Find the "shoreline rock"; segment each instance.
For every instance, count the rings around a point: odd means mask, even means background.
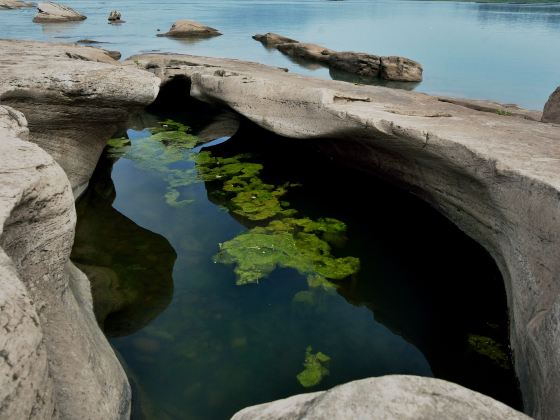
[[[317,152],[369,174],[383,177],[400,185],[429,203],[485,248],[494,259],[502,274],[508,301],[511,347],[527,413],[539,419],[554,419],[560,410],[560,349],[557,345],[560,335],[560,234],[558,198],[560,194],[560,147],[560,127],[528,119],[529,111],[512,113],[496,112],[496,104],[482,101],[456,101],[408,91],[322,80],[286,73],[280,69],[243,61],[173,54],[147,54],[132,57],[128,63],[149,70],[162,79],[162,86],[177,78],[189,81],[191,96],[202,101],[228,107],[265,129],[280,135],[302,141],[311,140]]]
[[[38,14],[33,18],[33,22],[38,23],[56,23],[76,21],[81,21],[87,18],[83,15],[71,8],[63,5],[52,2],[45,2],[37,4]]]
[[[319,63],[327,66],[332,70],[337,70],[367,78],[374,79],[379,78],[390,81],[405,82],[418,82],[422,81],[423,68],[419,63],[408,58],[396,56],[382,57],[366,53],[347,51],[338,52],[315,44],[305,43],[273,33],[255,34],[252,38],[262,43],[266,48],[275,48],[284,54],[295,59]]]
[[[157,34],[158,37],[190,38],[206,38],[218,36],[222,35],[217,29],[210,27],[194,21],[188,20],[177,20],[171,27],[169,31],[165,33]]]

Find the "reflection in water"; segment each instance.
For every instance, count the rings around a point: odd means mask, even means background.
[[[316,391],[359,378],[399,373],[441,377],[489,394],[513,406],[520,407],[516,381],[507,350],[507,319],[503,286],[495,265],[483,250],[435,212],[407,194],[318,157],[313,143],[279,138],[244,124],[233,137],[210,143],[205,147],[182,147],[180,159],[165,159],[177,149],[172,139],[183,134],[163,136],[139,126],[127,133],[132,143],[113,167],[111,176],[117,191],[112,215],[96,210],[96,200],[80,210],[80,226],[102,226],[82,232],[74,255],[86,261],[108,249],[120,248],[124,237],[134,253],[113,253],[111,262],[129,267],[142,266],[154,249],[140,251],[139,244],[162,243],[160,258],[173,268],[174,297],[164,310],[144,327],[110,340],[126,363],[135,391],[135,418],[180,419],[226,418],[241,408],[307,391]],[[115,223],[123,214],[153,233],[136,242],[135,231],[114,235]],[[189,112],[179,120],[191,128],[193,137],[221,119],[215,115],[202,121]],[[188,198],[188,203],[178,206],[165,200],[170,173],[181,174],[178,200]],[[107,190],[108,178],[95,176],[86,198]],[[144,301],[151,302],[163,274],[150,272],[155,290],[142,289]],[[167,114],[141,119],[150,125],[180,116]],[[166,122],[167,129],[186,130],[184,125]],[[96,293],[96,305],[103,307],[104,293]],[[143,149],[145,142],[153,142],[153,147]],[[137,155],[139,150],[150,150],[147,155]]]
[[[172,270],[177,255],[165,238],[138,225],[112,207],[116,194],[111,175],[113,160],[103,156],[91,180],[91,186],[79,200],[76,206],[78,217],[74,246],[71,257],[73,261],[90,279],[96,316],[108,336],[128,335],[144,327],[167,307],[171,300],[173,292]]]

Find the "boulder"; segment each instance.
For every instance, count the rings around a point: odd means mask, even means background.
[[[44,2],[37,5],[38,12],[33,19],[33,22],[38,23],[57,23],[75,21],[81,21],[86,19],[86,17],[73,9],[69,7],[52,2]]]
[[[421,82],[422,80],[423,67],[417,62],[404,57],[394,56],[390,56],[388,57],[381,57],[381,71],[380,75],[382,79],[394,81],[415,82]]]
[[[270,32],[265,34],[255,34],[252,38],[262,43],[266,46],[271,48],[276,47],[281,44],[292,43],[298,43],[299,41]]]
[[[560,223],[560,172],[557,165],[560,160],[560,126],[527,119],[523,112],[497,113],[492,106],[468,106],[418,92],[324,80],[286,73],[280,69],[243,61],[181,55],[148,54],[131,58],[130,64],[148,69],[161,77],[163,85],[179,79],[189,82],[191,96],[203,101],[228,107],[265,129],[300,142],[312,142],[314,150],[340,163],[369,174],[384,177],[408,189],[432,205],[485,248],[494,259],[502,274],[506,292],[510,321],[510,341],[526,412],[539,419],[556,419],[560,408],[560,327]]]
[[[379,56],[364,53],[352,52],[334,52],[329,55],[328,65],[332,69],[340,70],[345,72],[354,74],[368,78],[378,78],[381,66],[381,60]]]
[[[233,416],[231,420],[248,420],[313,419],[320,420],[343,419],[425,420],[450,419],[507,420],[529,420],[529,417],[491,398],[452,383],[438,379],[403,375],[392,375],[354,381],[333,388],[327,391],[297,395],[288,398],[243,409]]]
[[[544,122],[555,123],[560,124],[560,87],[558,87],[550,96],[544,108],[543,112],[542,121]]]
[[[166,33],[161,34],[157,34],[157,36],[163,36],[181,38],[205,38],[218,36],[222,35],[219,31],[213,28],[194,21],[186,20],[178,20],[171,26],[170,30]]]
[[[12,9],[27,8],[34,7],[34,5],[35,4],[26,2],[19,0],[0,0],[0,10],[5,9]]]
[[[283,53],[296,59],[300,59],[324,63],[328,63],[330,54],[334,52],[334,51],[315,44],[295,42],[296,43],[291,42],[287,43],[279,44],[275,47]]]

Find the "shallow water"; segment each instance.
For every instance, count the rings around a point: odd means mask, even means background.
[[[333,49],[362,51],[383,55],[402,55],[421,62],[425,68],[424,81],[415,88],[425,92],[519,104],[527,108],[541,109],[549,95],[559,83],[560,67],[560,4],[527,5],[385,0],[355,0],[337,1],[315,0],[207,0],[173,1],[122,0],[116,1],[65,0],[67,4],[86,14],[88,18],[85,22],[50,25],[30,23],[35,10],[0,11],[0,38],[19,38],[58,41],[75,41],[86,38],[107,42],[102,47],[121,51],[124,57],[140,52],[163,51],[246,59],[288,68],[292,71],[326,78],[330,77],[327,69],[320,67],[304,67],[291,61],[277,51],[268,51],[250,37],[255,34],[272,31],[304,41],[317,43]],[[180,18],[194,19],[219,29],[224,35],[213,39],[194,42],[155,37],[156,30],[166,31],[175,20]],[[106,19],[111,9],[119,9],[127,23],[120,25],[108,25]]]
[[[278,138],[245,124],[230,138],[236,123],[226,116],[204,111],[141,116],[127,134],[133,145],[109,150],[103,157],[85,195],[77,202],[78,224],[73,259],[92,280],[97,315],[125,365],[134,389],[134,419],[225,419],[243,407],[300,393],[325,389],[355,379],[388,374],[411,374],[444,378],[492,396],[515,407],[521,407],[517,385],[508,354],[506,301],[500,275],[490,257],[476,244],[428,206],[400,190],[322,159],[310,144]],[[245,242],[276,222],[287,223],[336,218],[334,231],[292,234],[299,252],[286,261],[280,253],[291,251],[277,231],[267,231],[271,242]],[[150,137],[168,117],[192,126],[192,133],[211,139],[208,127],[213,126],[216,140],[203,147],[193,147],[197,137],[165,133]],[[270,251],[278,266],[243,268],[243,260],[215,257],[229,249],[262,262],[254,249],[260,244],[263,253]],[[229,193],[224,187],[231,176],[222,171],[228,158],[252,173],[248,190],[242,177],[233,183],[241,188]],[[270,219],[234,201],[247,190],[260,208],[277,213]],[[336,281],[328,281],[345,263],[359,260],[360,270]],[[219,172],[209,171],[208,160],[220,158]],[[261,200],[265,188],[271,193],[281,192],[278,203],[269,195]],[[307,370],[303,368],[307,348],[311,347]],[[227,248],[241,240],[241,248]]]

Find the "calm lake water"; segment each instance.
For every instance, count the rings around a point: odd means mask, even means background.
[[[492,396],[520,409],[520,396],[508,351],[506,302],[501,277],[491,258],[476,244],[428,206],[408,194],[322,158],[314,151],[313,142],[294,144],[243,123],[238,132],[232,116],[201,110],[139,116],[123,140],[110,143],[84,196],[77,202],[78,224],[73,259],[92,281],[98,318],[125,365],[134,389],[134,419],[225,419],[241,408],[299,393],[321,390],[352,380],[387,374],[413,374],[447,379]],[[191,133],[212,142],[201,148],[183,126],[166,119],[171,118],[192,127]]]
[[[246,59],[289,68],[294,72],[329,78],[328,70],[321,68],[306,68],[292,62],[277,51],[268,51],[259,43],[251,39],[251,35],[272,31],[304,41],[318,43],[333,49],[362,51],[383,55],[402,55],[421,62],[425,68],[424,81],[415,89],[431,93],[515,103],[531,109],[541,109],[550,94],[560,82],[560,4],[527,5],[385,0],[355,0],[337,1],[315,0],[166,0],[157,2],[144,0],[94,1],[83,0],[68,0],[64,3],[86,14],[89,18],[84,22],[52,25],[32,24],[34,10],[0,11],[0,38],[19,38],[58,41],[75,41],[85,38],[108,42],[101,47],[122,51],[123,58],[140,52],[163,51]],[[156,37],[157,30],[166,31],[174,21],[181,18],[197,20],[221,30],[224,36],[197,42],[183,41]],[[106,19],[111,9],[119,9],[127,23],[119,26],[108,25]]]

